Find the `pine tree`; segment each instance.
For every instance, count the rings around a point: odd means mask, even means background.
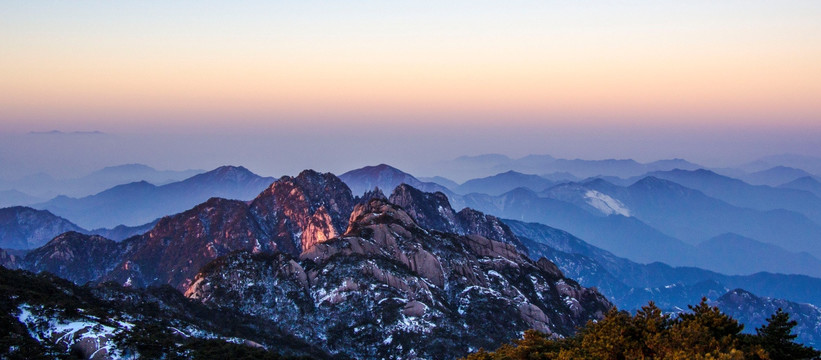
[[[791,320],[788,313],[779,308],[771,317],[767,319],[767,324],[756,330],[758,336],[757,340],[762,347],[768,352],[771,360],[813,359],[817,359],[821,356],[821,352],[794,342],[797,335],[792,334],[792,330],[797,324],[796,320]]]

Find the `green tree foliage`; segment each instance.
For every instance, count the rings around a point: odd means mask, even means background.
[[[756,330],[757,337],[752,338],[756,343],[766,350],[772,360],[812,359],[816,359],[821,356],[821,352],[794,342],[796,335],[792,334],[792,330],[798,323],[794,320],[790,320],[790,315],[779,308],[771,317],[767,319],[767,324]]]
[[[562,339],[553,339],[533,330],[526,332],[523,338],[502,346],[494,352],[481,350],[468,356],[467,360],[491,360],[592,359],[597,360],[664,359],[743,360],[818,359],[819,351],[794,343],[795,336],[790,333],[796,322],[789,320],[789,315],[780,310],[768,320],[768,324],[758,330],[756,335],[741,334],[743,326],[717,308],[707,304],[705,298],[698,305],[690,306],[690,311],[674,317],[665,314],[651,302],[633,315],[614,309],[608,312],[602,320],[589,322],[573,337]]]

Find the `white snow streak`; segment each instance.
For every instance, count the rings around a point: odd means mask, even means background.
[[[598,210],[607,215],[616,214],[630,217],[630,211],[619,201],[603,193],[593,190],[588,190],[585,194],[585,198],[587,199],[587,203]]]

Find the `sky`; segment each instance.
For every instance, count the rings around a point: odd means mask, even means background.
[[[473,154],[501,153],[513,156],[544,154],[570,158],[634,158],[643,162],[678,156],[713,166],[725,166],[771,154],[790,152],[821,157],[821,2],[817,1],[362,1],[344,2],[298,1],[0,1],[0,164],[6,177],[41,171],[63,176],[121,163],[140,162],[162,169],[211,168],[224,164],[244,165],[264,175],[291,174],[306,167],[335,172],[384,161],[424,174],[426,162]],[[101,131],[98,135],[30,135],[30,131]]]

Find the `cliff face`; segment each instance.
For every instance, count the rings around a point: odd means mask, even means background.
[[[307,169],[294,178],[288,177],[281,178],[260,194],[250,205],[250,210],[266,237],[273,239],[280,247],[281,251],[296,256],[313,244],[335,237],[342,233],[347,225],[348,217],[353,208],[354,200],[350,190],[341,180],[329,173],[321,174]]]
[[[403,208],[417,223],[421,228],[463,235],[472,234],[481,235],[495,240],[513,245],[520,251],[527,253],[527,249],[513,233],[508,226],[497,218],[469,208],[463,209],[457,213],[451,206],[446,195],[440,192],[432,193],[423,192],[406,184],[402,184],[396,187],[389,199],[390,202]]]
[[[611,305],[600,295],[566,278],[548,261],[533,262],[511,245],[479,236],[428,231],[420,226],[405,209],[379,198],[373,198],[366,203],[358,205],[351,215],[350,225],[342,236],[312,245],[297,258],[282,254],[272,256],[240,253],[221,259],[205,268],[186,291],[186,296],[218,308],[234,308],[251,315],[265,317],[287,326],[289,331],[304,339],[312,339],[332,353],[343,353],[359,358],[453,358],[480,347],[492,348],[528,329],[534,328],[555,336],[568,335],[587,320],[599,318]]]

